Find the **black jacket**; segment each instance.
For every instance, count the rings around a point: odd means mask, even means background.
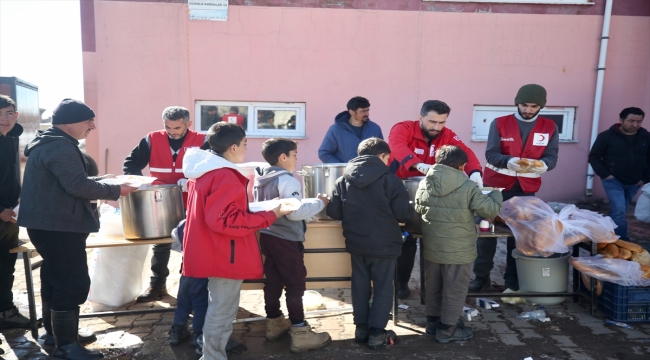
[[[402,237],[399,223],[411,220],[415,215],[414,207],[409,203],[409,195],[402,181],[398,177],[391,173],[388,167],[376,156],[360,156],[351,160],[344,171],[344,175],[336,181],[335,189],[326,210],[327,215],[337,220],[342,220],[343,234],[345,238],[346,250],[353,255],[372,257],[398,257],[401,253],[402,243]]]
[[[641,180],[645,183],[650,182],[650,134],[645,128],[640,128],[637,133],[632,144],[629,143],[623,134],[619,131],[620,124],[615,124],[607,130],[600,133],[592,147],[589,156],[589,162],[597,175],[602,179],[612,175],[619,181],[624,184],[632,185],[637,183]]]
[[[21,190],[20,181],[20,163],[18,153],[19,141],[19,137],[23,132],[23,128],[20,124],[16,123],[14,127],[4,136],[0,135],[0,213],[7,208],[13,208],[17,205]]]

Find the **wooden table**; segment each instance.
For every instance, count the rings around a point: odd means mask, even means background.
[[[40,256],[31,242],[26,243],[10,250],[9,253],[23,253],[23,257],[25,272],[25,278],[28,296],[30,325],[33,338],[38,340],[38,326],[33,281],[33,270],[41,266],[42,261],[32,264],[31,259],[35,257]],[[92,233],[87,239],[86,244],[86,248],[97,248],[157,244],[168,244],[176,241],[169,237],[157,239],[139,240],[129,240],[122,237],[108,237]],[[165,309],[157,309],[129,311],[109,312],[82,314],[79,318],[83,318],[112,315],[135,314],[146,312],[155,312],[172,311],[176,308],[167,308]]]

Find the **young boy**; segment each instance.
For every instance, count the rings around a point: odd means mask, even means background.
[[[232,331],[232,323],[237,315],[241,286],[244,279],[261,279],[263,274],[261,256],[254,231],[270,226],[277,219],[291,212],[281,211],[279,206],[271,211],[249,213],[246,188],[247,178],[242,175],[235,164],[243,162],[246,151],[245,131],[236,124],[220,122],[211,126],[206,136],[211,150],[188,149],[183,160],[183,171],[188,180],[188,202],[183,250],[184,254],[183,276],[208,279],[209,300],[203,332],[203,359],[218,360],[227,360],[226,347]]]
[[[260,230],[260,244],[262,252],[265,256],[264,271],[266,277],[264,289],[265,307],[267,316],[266,325],[266,338],[270,341],[274,341],[289,330],[291,337],[290,351],[299,352],[323,348],[331,342],[331,337],[327,332],[317,333],[305,322],[302,299],[306,286],[305,278],[307,274],[304,264],[305,220],[321,212],[328,201],[326,196],[319,195],[317,199],[302,199],[301,193],[302,189],[301,183],[291,175],[297,164],[297,143],[293,140],[281,138],[273,138],[263,142],[262,155],[271,166],[263,169],[262,176],[256,178],[254,190],[256,201],[291,198],[302,200],[301,208],[288,215],[280,218],[268,228]],[[284,287],[286,294],[286,302],[290,321],[285,319],[280,309],[280,298]]]
[[[409,195],[402,181],[391,173],[387,164],[391,149],[386,142],[378,138],[370,138],[361,142],[358,147],[358,157],[351,160],[344,171],[344,175],[337,180],[330,202],[327,207],[327,215],[342,222],[347,251],[351,254],[352,272],[352,298],[354,322],[356,326],[355,342],[368,342],[370,349],[377,350],[388,347],[397,340],[395,332],[385,330],[393,302],[393,281],[397,257],[401,254],[402,238],[399,223],[411,220],[415,214],[413,207],[409,203]],[[373,303],[369,306],[371,295],[371,280],[373,285],[372,297]]]
[[[444,343],[471,339],[474,330],[464,325],[460,318],[467,293],[473,261],[477,258],[476,241],[477,237],[474,219],[474,211],[482,218],[495,218],[500,212],[502,205],[502,194],[496,190],[484,195],[475,183],[467,178],[464,172],[464,168],[468,161],[468,156],[459,146],[443,146],[436,151],[435,156],[436,164],[432,166],[418,188],[415,200],[417,212],[423,216],[423,250],[426,281],[426,295],[427,333],[434,335],[437,341]]]

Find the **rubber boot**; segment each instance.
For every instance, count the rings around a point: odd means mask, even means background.
[[[266,318],[266,339],[270,341],[274,341],[281,337],[284,334],[288,332],[291,325],[291,321],[285,318],[283,314],[276,318]]]
[[[290,350],[295,353],[304,352],[304,351],[320,349],[325,347],[331,343],[331,337],[327,332],[317,333],[313,331],[312,327],[305,322],[305,326],[298,327],[296,326],[291,326],[290,329],[291,341]]]
[[[50,302],[42,302],[42,319],[44,328],[47,332],[38,338],[43,341],[43,347],[50,348],[55,346],[54,336],[52,332],[51,311]],[[88,330],[84,332],[79,332],[78,337],[80,343],[87,343],[95,341],[97,339],[95,334],[92,331]]]
[[[83,360],[90,360],[104,358],[102,353],[89,351],[80,345],[78,338],[79,308],[75,310],[69,311],[57,311],[51,310],[52,328],[56,346],[51,355],[52,359]]]

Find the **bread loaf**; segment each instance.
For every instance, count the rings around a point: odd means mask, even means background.
[[[617,258],[619,254],[619,247],[613,244],[607,244],[607,245],[605,248],[605,249],[612,257],[613,258]]]
[[[635,261],[642,265],[650,265],[650,253],[646,250],[641,251],[643,252],[633,252],[632,255],[631,260]]]
[[[597,247],[598,250],[603,249],[607,246],[607,243],[599,243],[598,242]]]
[[[619,253],[618,258],[620,259],[627,260],[631,259],[632,253],[630,250],[623,248],[619,248]]]
[[[598,254],[603,255],[603,257],[608,258],[612,258],[611,254],[604,248],[597,251]]]
[[[615,243],[617,246],[630,250],[630,251],[640,253],[644,251],[644,250],[640,245],[623,240],[618,239]]]

